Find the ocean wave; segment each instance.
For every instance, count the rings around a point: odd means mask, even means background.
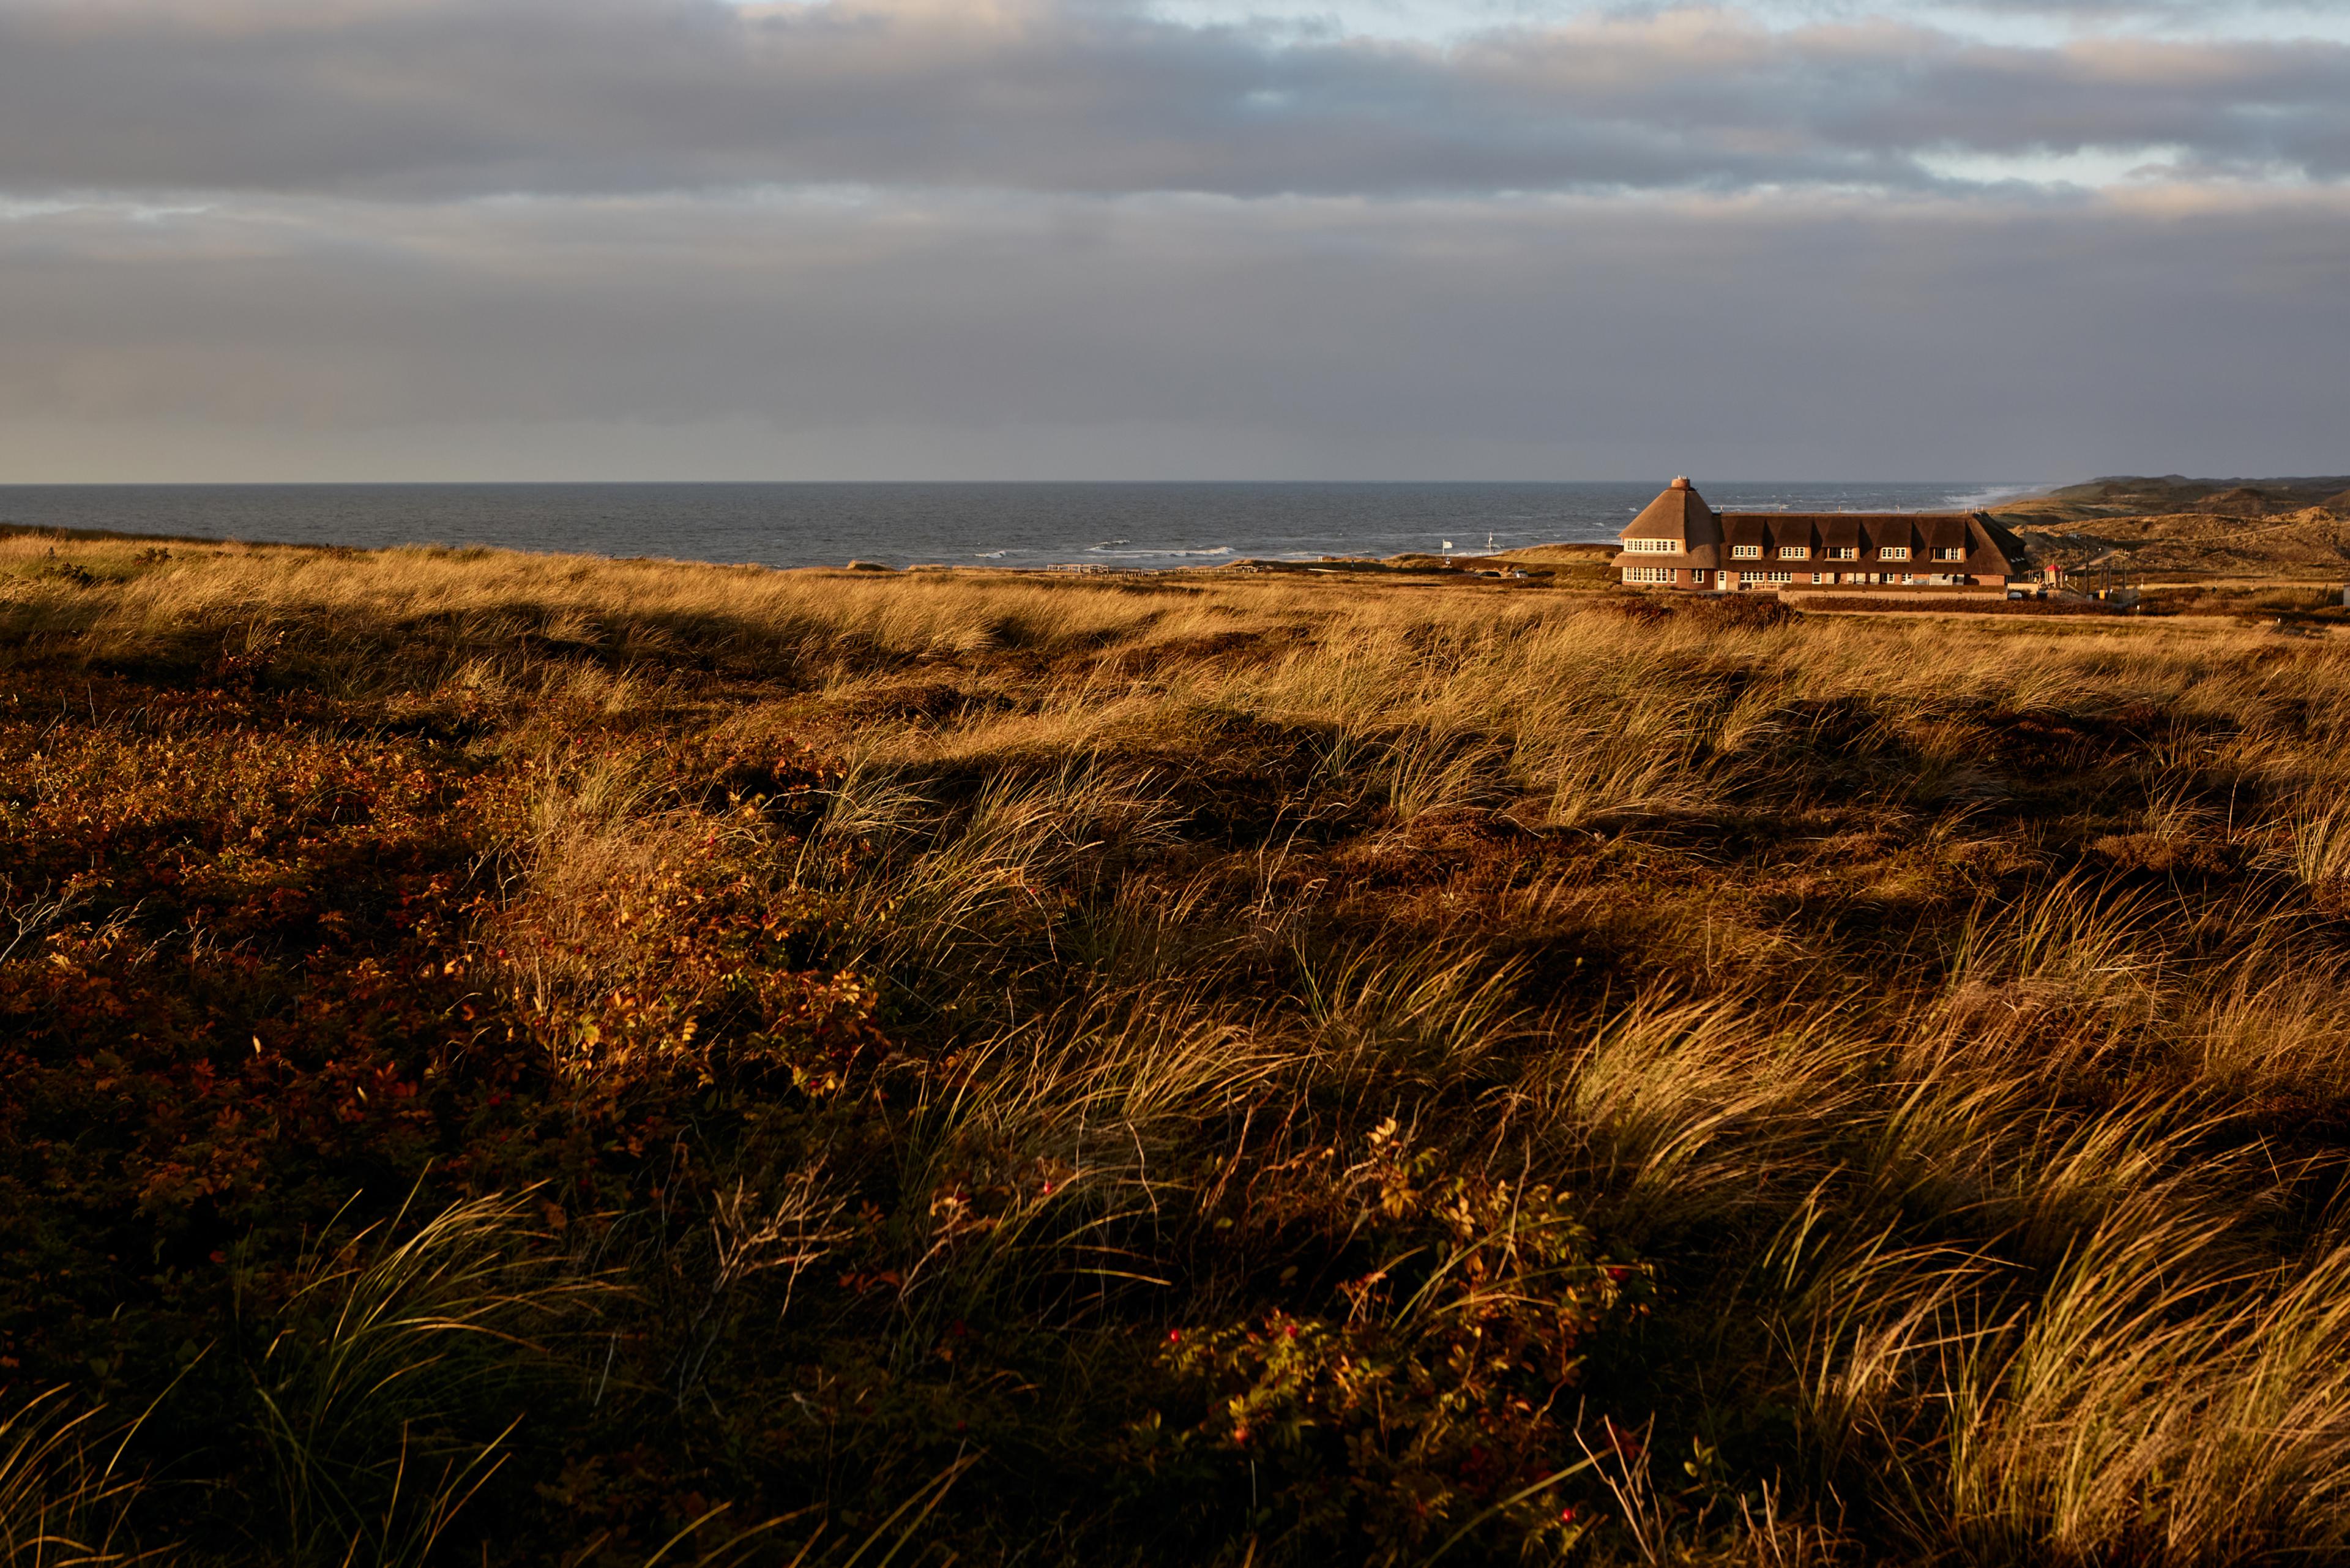
[[[1970,511],[1987,508],[2037,493],[2044,487],[2026,484],[2006,484],[1991,486],[1950,496],[1944,504],[1954,510]]]
[[[975,558],[987,559],[1000,558],[1008,556],[1012,552],[1008,549],[999,549],[991,551],[976,553]]]
[[[1229,556],[1234,553],[1232,546],[1194,549],[1158,549],[1138,548],[1114,549],[1103,544],[1088,547],[1087,553],[1140,558],[1210,557]]]

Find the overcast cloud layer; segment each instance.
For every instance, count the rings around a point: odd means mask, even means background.
[[[2350,35],[2288,5],[1772,2],[1748,11],[1450,5],[1267,16],[1236,5],[875,0],[734,7],[696,0],[0,0],[0,478],[1041,476],[1640,477],[1670,468],[1744,476],[2060,478],[2126,469],[2340,472],[2350,461],[2341,368],[2350,342]]]

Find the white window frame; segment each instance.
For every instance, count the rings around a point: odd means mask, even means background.
[[[1777,557],[1783,560],[1808,560],[1811,552],[1807,545],[1780,545],[1777,550]]]
[[[1661,554],[1681,554],[1684,546],[1680,540],[1644,538],[1627,538],[1622,541],[1624,549],[1631,553]]]
[[[1932,554],[1932,559],[1943,562],[1961,562],[1965,559],[1966,552],[1963,546],[1956,547],[1937,547]]]
[[[1908,561],[1910,557],[1910,548],[1907,546],[1897,546],[1887,545],[1879,547],[1877,554],[1880,559],[1890,561]]]
[[[1738,559],[1760,559],[1762,554],[1762,547],[1756,545],[1733,545],[1731,548],[1731,557]]]
[[[1857,546],[1827,546],[1824,551],[1824,557],[1832,560],[1856,560],[1859,556],[1859,550]]]

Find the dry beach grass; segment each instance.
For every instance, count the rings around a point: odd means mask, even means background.
[[[515,1563],[2211,1562],[2350,1557],[2350,643],[2208,621],[1801,619],[1511,585],[1199,575],[1111,579],[801,573],[428,550],[373,554],[18,537],[0,544],[0,1540],[10,1562]]]

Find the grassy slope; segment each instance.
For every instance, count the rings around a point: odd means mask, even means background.
[[[2159,477],[2116,477],[2072,485],[2002,505],[1996,510],[2012,518],[2043,517],[2054,521],[2078,521],[2103,517],[2194,514],[2246,517],[2278,514],[2314,507],[2329,508],[2338,515],[2350,512],[2350,476],[2259,479],[2190,479],[2174,475]]]
[[[2095,562],[2116,562],[2139,579],[2189,583],[2210,580],[2237,583],[2338,585],[2350,572],[2350,521],[2326,512],[2314,510],[2246,519],[2197,513],[2101,518],[2084,523],[2027,526],[2028,519],[2007,519],[2020,527],[2039,561],[2075,569]]]
[[[1551,588],[1284,576],[1110,581],[790,574],[436,551],[375,554],[16,540],[0,546],[0,1527],[165,1549],[188,1562],[650,1562],[827,1560],[1089,1562],[1974,1559],[2206,1562],[2350,1552],[2350,1270],[2341,1158],[2350,1133],[2350,661],[2342,640],[2269,639],[2218,621],[1728,622]]]
[[[2076,570],[2095,565],[2114,566],[2144,582],[2203,586],[2215,608],[2234,597],[2237,607],[2309,608],[2317,598],[2244,601],[2230,590],[2340,582],[2350,571],[2350,491],[2344,477],[2248,481],[2194,480],[2170,477],[2103,479],[2009,503],[1993,510],[2025,539],[2036,562]]]

